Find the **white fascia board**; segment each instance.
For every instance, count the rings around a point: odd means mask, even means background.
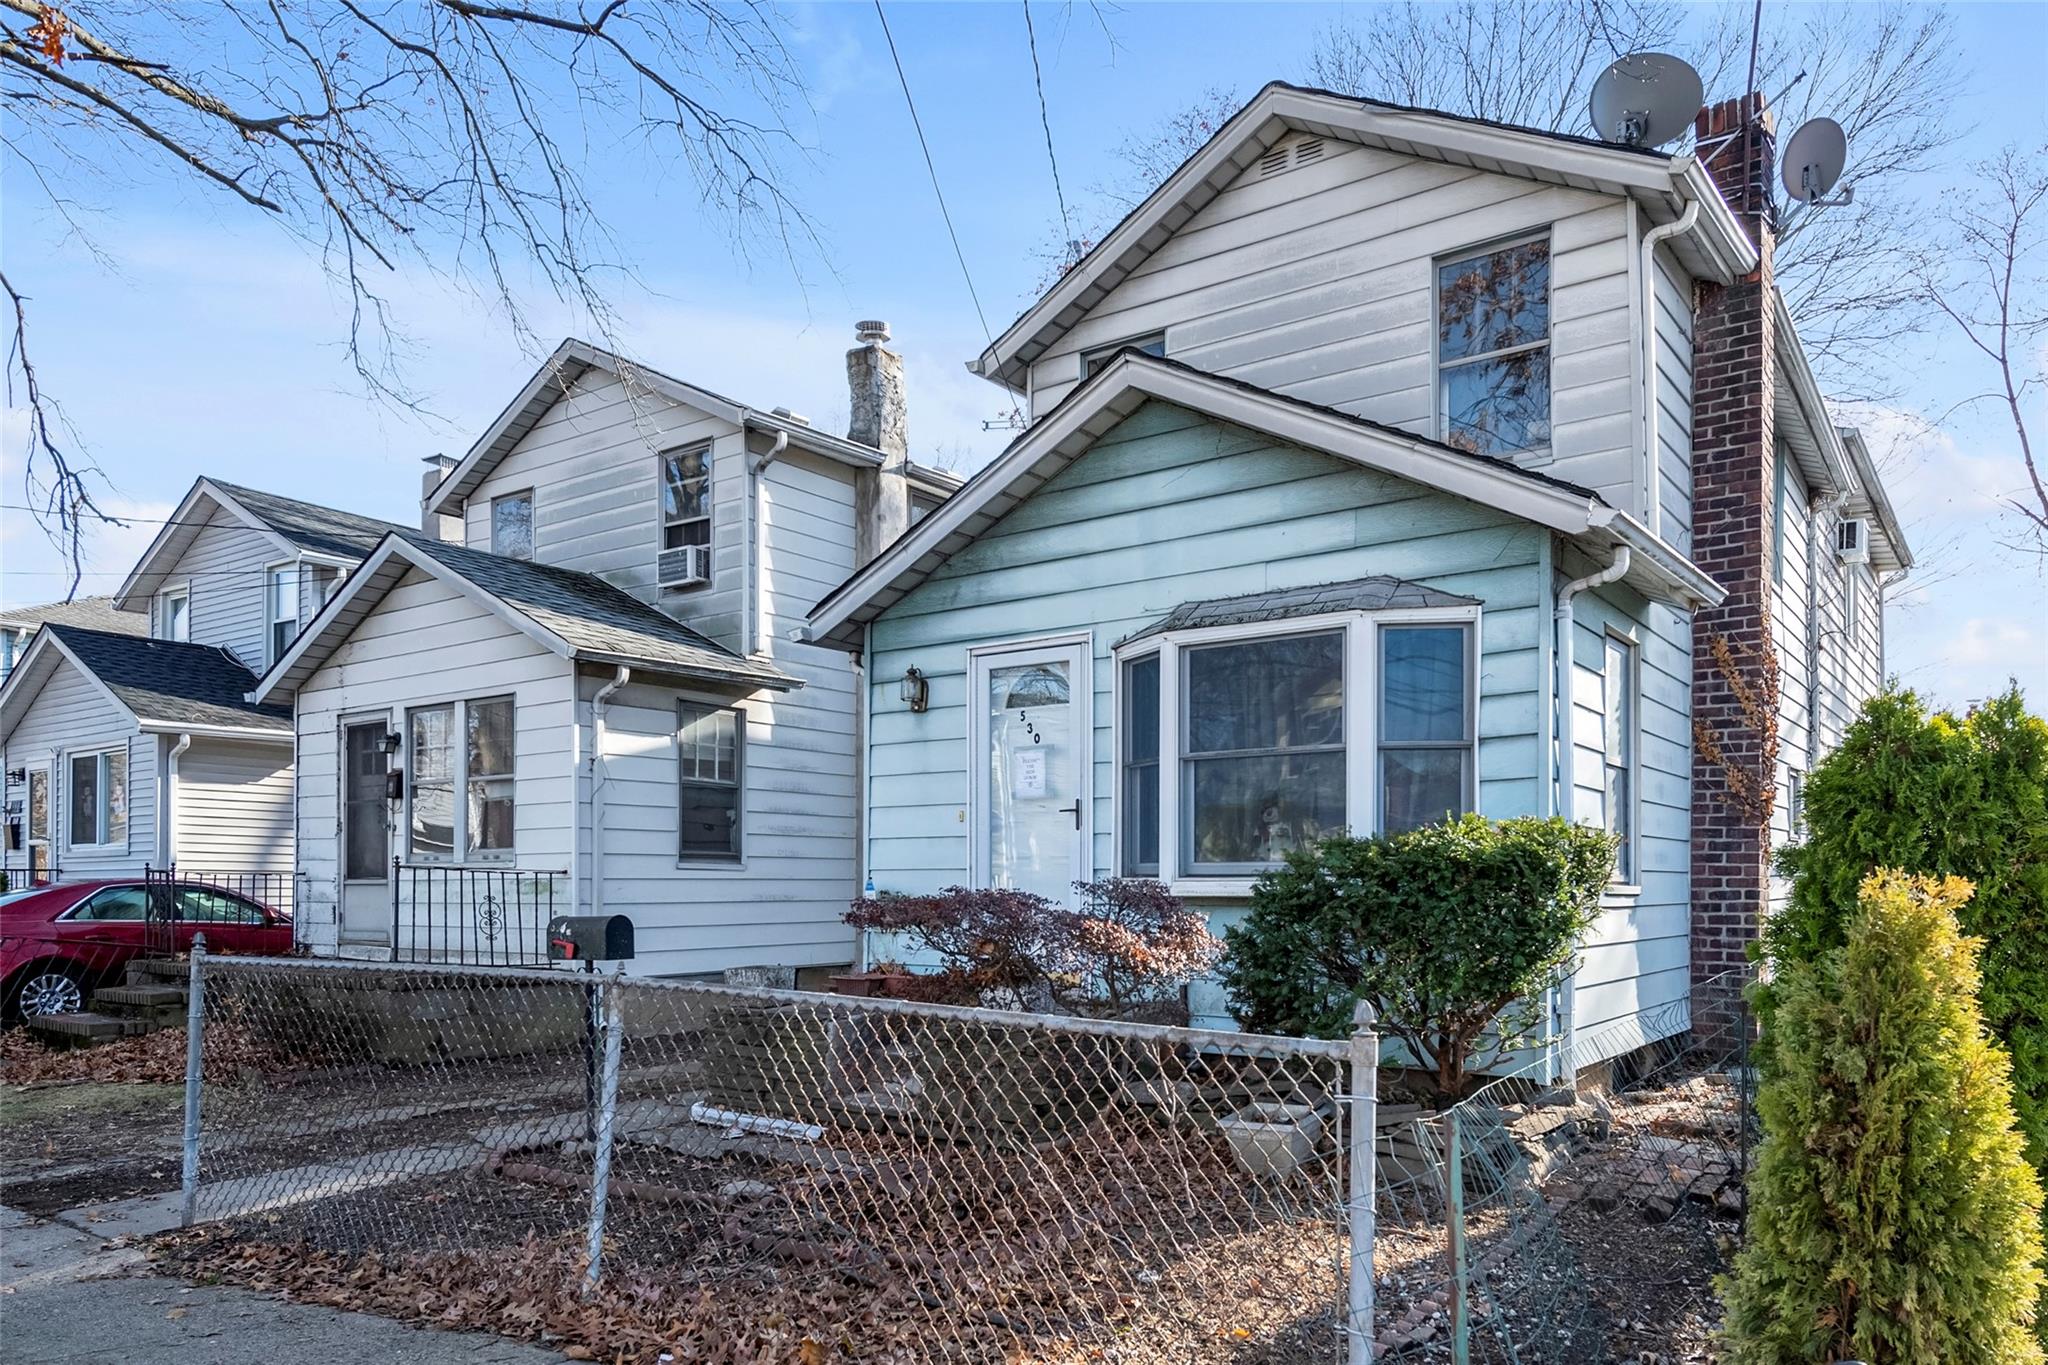
[[[40,667],[43,655],[53,652],[80,673],[103,700],[139,727],[142,723],[132,710],[48,628],[39,628],[27,649],[11,671],[4,685],[0,685],[0,743],[10,737],[20,715],[25,713],[42,691],[39,684],[32,693],[24,680],[33,667]]]
[[[196,510],[201,499],[210,501],[268,539],[288,558],[298,552],[295,546],[203,476],[194,483],[113,595],[114,604],[119,611],[146,612],[170,569],[153,570],[152,565],[175,541],[185,545],[201,531]]]
[[[1837,491],[1855,492],[1860,484],[1836,426],[1829,414],[1820,387],[1781,291],[1773,289],[1773,301],[1777,355],[1773,358],[1790,380],[1794,398]]]
[[[859,468],[880,468],[884,462],[883,454],[874,448],[818,430],[805,423],[789,420],[753,409],[745,409],[740,423],[744,428],[787,436],[790,446],[827,459]]]
[[[141,732],[148,734],[189,734],[197,737],[233,740],[239,742],[274,744],[280,746],[290,746],[294,741],[293,731],[288,727],[282,730],[227,726],[166,720],[144,720],[139,722]]]
[[[1726,598],[1727,589],[1629,513],[1616,512],[1605,529],[1613,543],[1628,546],[1634,558],[1629,580],[1638,580],[1639,573],[1649,576],[1652,597],[1685,610],[1718,605]]]
[[[299,635],[290,649],[265,673],[247,697],[258,705],[273,701],[285,677],[297,669],[354,601],[367,592],[379,573],[395,558],[448,586],[552,652],[568,660],[574,653],[566,641],[433,557],[431,553],[392,533],[379,545]],[[333,649],[321,648],[318,658],[324,659]]]
[[[1136,354],[1124,352],[999,457],[827,599],[810,616],[804,638],[818,640],[838,629],[874,594],[938,548],[983,506],[1106,411],[1132,397],[1170,402],[1221,421],[1232,422],[1283,441],[1343,458],[1505,512],[1562,534],[1579,535],[1606,525],[1615,511],[1591,495],[1545,485],[1528,474],[1453,453],[1389,429],[1362,426],[1340,414],[1322,413],[1290,400]]]
[[[551,384],[564,390],[578,375],[563,375],[569,365],[584,366],[591,363],[585,353],[590,349],[572,338],[561,343],[477,438],[461,460],[446,473],[436,488],[430,510],[436,514],[451,515],[450,504],[455,501],[454,490],[472,476],[501,436],[537,403]]]

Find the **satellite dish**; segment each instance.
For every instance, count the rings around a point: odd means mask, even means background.
[[[1845,168],[1847,153],[1846,135],[1841,125],[1831,118],[1817,117],[1802,124],[1789,141],[1781,158],[1783,182],[1788,193],[1796,200],[1812,203],[1823,198],[1835,187]]]
[[[1665,53],[1648,52],[1625,55],[1612,63],[1595,83],[1590,100],[1591,122],[1598,138],[1637,147],[1657,146],[1674,138],[1690,126],[1702,106],[1704,91],[1700,75],[1682,59]]]

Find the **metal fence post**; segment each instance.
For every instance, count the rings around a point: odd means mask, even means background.
[[[205,939],[203,934],[195,934],[191,947],[189,968],[187,1042],[181,1187],[181,1226],[190,1226],[195,1220],[199,1175],[202,1085],[203,1078],[204,986]]]
[[[602,1071],[598,1099],[598,1117],[594,1146],[585,1281],[586,1292],[596,1289],[599,1279],[611,1164],[622,1041],[622,968],[620,974],[605,979],[600,987],[603,1015]]]
[[[1374,1251],[1376,1236],[1376,1123],[1379,1040],[1374,1028],[1376,1017],[1372,1005],[1362,1000],[1355,1005],[1350,1049],[1349,1214],[1350,1261],[1347,1291],[1347,1336],[1349,1365],[1372,1365],[1375,1329]]]
[[[1452,1356],[1454,1365],[1469,1365],[1470,1352],[1467,1251],[1465,1229],[1465,1203],[1463,1177],[1463,1143],[1459,1108],[1454,1106],[1446,1112],[1447,1130],[1448,1233],[1451,1275],[1449,1288],[1452,1325]]]

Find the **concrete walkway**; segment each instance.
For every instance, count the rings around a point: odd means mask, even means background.
[[[561,1354],[484,1335],[418,1329],[383,1318],[290,1302],[250,1290],[194,1286],[149,1272],[141,1251],[63,1222],[37,1219],[12,1209],[0,1208],[0,1354],[11,1365],[63,1365],[114,1360],[176,1361],[183,1365],[288,1365],[300,1361],[388,1362],[392,1365],[551,1365]]]

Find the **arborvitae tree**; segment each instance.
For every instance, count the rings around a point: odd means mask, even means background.
[[[2026,1160],[2015,1122],[2009,1057],[1987,1034],[1977,1001],[1979,941],[1963,936],[1955,913],[1972,894],[1969,882],[1884,871],[1867,878],[1840,946],[1781,964],[1764,1043],[1771,1064],[1757,1101],[1765,1133],[1751,1181],[1748,1238],[1724,1289],[1728,1365],[1804,1365],[1854,1359],[1877,1365],[2038,1365],[2045,1357],[2030,1327],[2041,1284],[2040,1181]]]

